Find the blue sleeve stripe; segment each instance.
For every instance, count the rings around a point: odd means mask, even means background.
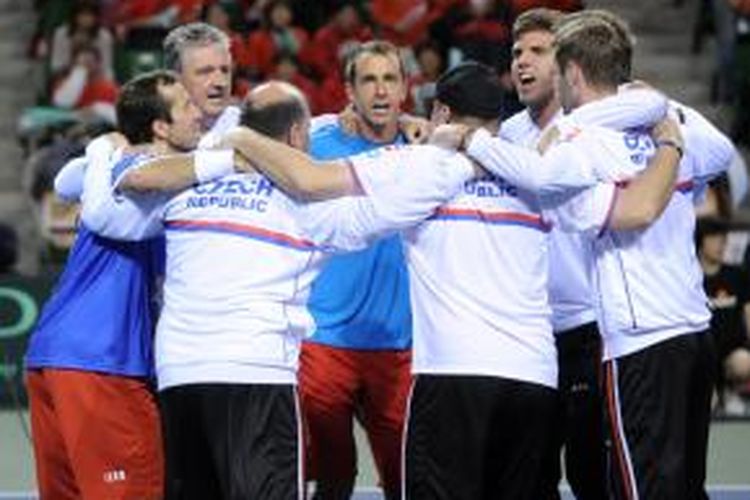
[[[134,165],[137,159],[139,159],[142,155],[135,154],[131,155],[124,155],[115,165],[112,169],[110,182],[113,187],[116,181],[120,178],[125,171]]]

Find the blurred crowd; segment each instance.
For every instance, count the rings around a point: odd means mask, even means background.
[[[86,109],[106,119],[110,118],[117,85],[137,73],[160,64],[162,38],[176,24],[199,20],[215,25],[230,36],[234,61],[235,94],[240,97],[256,83],[271,78],[290,81],[305,91],[313,107],[313,113],[337,112],[347,101],[340,73],[340,65],[355,44],[374,38],[390,40],[403,48],[412,84],[409,109],[424,112],[429,95],[429,86],[446,66],[461,59],[475,59],[491,65],[507,76],[510,60],[510,25],[520,12],[534,6],[546,6],[568,11],[582,7],[580,0],[418,0],[390,1],[325,0],[318,2],[283,0],[111,0],[37,1],[39,22],[28,52],[44,68],[39,100],[64,109]]]
[[[730,135],[739,144],[750,147],[750,0],[699,0],[697,4],[698,10],[692,34],[691,52],[697,54],[704,50],[705,42],[710,35],[715,43],[715,66],[710,82],[712,102],[731,106],[733,113]],[[676,5],[684,4],[684,0],[675,0]]]

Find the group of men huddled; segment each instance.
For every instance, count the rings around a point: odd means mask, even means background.
[[[400,116],[407,85],[398,49],[382,40],[364,43],[352,54],[344,71],[351,107],[340,116],[311,119],[303,94],[287,83],[271,81],[253,88],[239,107],[228,104],[232,61],[226,35],[203,23],[179,26],[164,40],[166,70],[142,75],[125,84],[117,104],[119,132],[93,140],[84,157],[68,163],[55,182],[60,196],[81,201],[81,225],[67,265],[29,343],[27,375],[38,482],[42,498],[304,498],[311,479],[317,499],[349,498],[357,472],[352,426],[356,417],[366,430],[386,499],[559,499],[560,451],[564,445],[567,478],[578,499],[703,499],[710,404],[716,364],[700,270],[693,248],[694,203],[706,181],[726,169],[733,145],[696,112],[631,79],[632,39],[623,21],[604,10],[568,14],[536,8],[521,15],[513,26],[512,78],[525,111],[505,117],[503,88],[494,70],[470,60],[447,70],[438,81],[430,125]]]

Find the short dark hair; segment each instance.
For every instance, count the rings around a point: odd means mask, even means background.
[[[720,235],[725,236],[732,230],[732,224],[730,220],[724,217],[717,215],[700,216],[696,220],[694,236],[695,247],[697,252],[701,252],[705,238],[714,235]]]
[[[67,24],[69,34],[73,34],[73,30],[79,30],[82,28],[76,24],[78,21],[78,16],[82,13],[90,13],[95,17],[96,21],[94,25],[91,28],[87,29],[87,35],[92,38],[96,38],[97,34],[101,27],[101,9],[98,0],[79,0],[73,3],[72,9],[68,17]]]
[[[122,88],[116,103],[116,111],[118,128],[131,144],[141,144],[151,142],[153,138],[152,124],[156,119],[171,122],[171,104],[160,92],[161,87],[175,85],[178,81],[178,77],[174,72],[163,70],[156,70],[138,76],[127,82]]]
[[[632,46],[636,44],[636,39],[628,23],[625,19],[611,11],[604,9],[586,9],[577,12],[565,15],[558,24],[562,24],[574,22],[583,19],[591,19],[601,21],[607,23],[613,27],[619,36],[628,42]]]
[[[574,14],[565,18],[555,29],[556,59],[560,70],[564,70],[571,61],[579,65],[588,83],[595,86],[603,86],[614,87],[630,79],[632,60],[632,40],[624,37],[612,23],[599,17]]]
[[[301,98],[291,96],[285,100],[263,105],[256,105],[250,96],[243,101],[241,108],[240,124],[274,139],[283,140],[286,136],[293,124],[300,122],[306,117],[308,112],[305,101]]]
[[[624,53],[622,62],[623,66],[621,69],[622,79],[621,83],[632,80],[632,63],[634,48],[636,44],[636,38],[626,20],[610,11],[602,9],[588,9],[571,15],[578,16],[587,16],[608,23],[613,29],[620,40]]]
[[[525,11],[514,21],[512,29],[512,36],[515,41],[523,34],[533,31],[543,31],[553,33],[555,26],[563,16],[562,12],[558,10],[541,7],[530,9]]]
[[[185,49],[195,47],[203,47],[213,45],[220,45],[229,51],[230,43],[228,36],[219,29],[209,24],[202,22],[194,22],[177,27],[170,31],[163,41],[164,67],[169,70],[180,72],[182,67],[182,54]]]
[[[406,79],[406,73],[403,61],[400,55],[399,49],[393,44],[387,41],[381,40],[371,40],[357,46],[348,56],[346,60],[344,70],[345,80],[349,83],[353,85],[356,79],[356,62],[363,56],[368,55],[395,56],[399,64],[399,70],[401,75],[404,80]]]
[[[487,120],[501,117],[504,112],[506,95],[499,76],[492,67],[475,61],[466,61],[443,73],[436,83],[436,99],[451,108],[451,113],[458,116],[471,117]]]

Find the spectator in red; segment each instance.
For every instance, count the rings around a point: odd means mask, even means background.
[[[52,99],[53,105],[62,108],[89,111],[95,116],[111,123],[115,122],[115,113],[114,106],[118,93],[118,85],[104,73],[99,52],[95,46],[88,44],[84,44],[75,48],[73,65],[69,69],[65,75],[60,78],[54,88]]]
[[[360,42],[342,44],[339,51],[336,55],[337,59],[335,65],[331,63],[329,72],[325,75],[318,93],[318,114],[325,114],[330,113],[339,114],[344,108],[350,104],[350,98],[345,85],[344,71],[351,56],[357,52]]]
[[[285,81],[292,84],[301,90],[307,98],[312,116],[320,113],[318,105],[318,88],[315,83],[301,72],[299,62],[294,55],[286,53],[280,53],[275,60],[275,67],[271,77],[275,79]]]
[[[372,39],[373,35],[371,28],[363,22],[360,14],[356,6],[356,2],[344,0],[336,11],[332,19],[315,33],[313,40],[300,55],[300,61],[310,67],[320,80],[328,80],[329,76],[338,71],[338,66],[343,59],[343,55],[349,52],[360,43]],[[340,74],[335,76],[340,83],[341,79]],[[345,97],[344,105],[349,101]]]
[[[462,11],[453,29],[453,45],[460,49],[466,59],[475,60],[497,68],[500,74],[508,72],[510,61],[510,51],[511,43],[509,27],[511,22],[510,15],[506,5],[498,0],[472,0]]]
[[[265,7],[269,0],[239,0],[238,5],[237,6],[241,14],[243,25],[243,31],[248,33],[260,29],[263,23],[263,12]]]
[[[101,22],[99,6],[95,1],[87,0],[81,0],[74,5],[73,10],[68,22],[55,30],[52,39],[50,62],[50,68],[53,75],[58,75],[69,68],[73,60],[73,47],[84,44],[92,44],[96,47],[100,55],[102,69],[107,77],[113,78],[113,35]]]
[[[232,90],[231,94],[238,102],[242,100],[250,90],[254,87],[256,82],[245,72],[241,71],[233,71],[232,76]]]
[[[337,69],[327,75],[321,84],[318,96],[318,114],[322,114],[333,113],[338,114],[350,102],[345,87],[342,81],[342,76],[340,71]]]
[[[412,108],[405,108],[418,116],[429,117],[435,95],[436,83],[439,77],[445,69],[445,53],[438,43],[432,40],[426,40],[415,47],[414,52],[417,62],[419,70],[417,74],[411,77],[409,85]]]
[[[430,25],[445,14],[448,9],[455,4],[464,0],[404,0],[400,1],[386,0],[373,0],[371,4],[371,14],[374,22],[379,26],[382,37],[400,46],[412,46],[426,39]]]
[[[206,4],[214,3],[214,0],[105,0],[114,6],[112,13],[112,22],[118,24],[147,26],[159,25],[167,28],[173,25],[196,21],[200,15],[202,7]]]
[[[273,0],[264,7],[263,25],[261,29],[251,33],[248,39],[248,52],[251,63],[258,75],[270,75],[273,71],[275,58],[280,54],[284,53],[296,56],[304,49],[309,37],[306,31],[302,28],[294,25],[293,11],[289,0]]]
[[[514,17],[516,17],[526,10],[542,7],[565,12],[571,12],[580,10],[584,8],[582,0],[511,0],[510,2]]]
[[[400,1],[384,0],[373,0],[371,4],[371,14],[374,22],[380,27],[383,37],[398,45],[406,46],[414,44],[424,38],[429,22],[427,17],[429,6],[428,0],[404,0]]]
[[[152,49],[160,47],[161,40],[169,29],[179,24],[183,24],[195,21],[200,17],[202,6],[214,0],[103,0],[111,4],[110,22],[116,32],[117,38],[131,48]]]
[[[125,29],[132,25],[151,24],[156,22],[160,15],[164,15],[169,8],[164,0],[121,0],[112,3],[113,9],[111,13],[111,21],[113,25],[118,25],[118,31]]]
[[[177,9],[177,24],[184,24],[198,21],[200,20],[203,8],[207,5],[214,4],[215,0],[166,0],[166,3],[171,5]],[[220,0],[217,4],[221,4]]]
[[[467,4],[455,10],[449,24],[450,45],[459,49],[464,59],[479,61],[495,68],[500,76],[502,85],[509,95],[515,95],[510,75],[511,49],[510,27],[512,23],[512,11],[508,2],[500,0],[470,0]],[[509,99],[506,104],[510,113],[517,111],[521,107],[517,101]]]
[[[240,71],[250,68],[252,61],[243,35],[237,32],[232,29],[230,13],[225,2],[217,2],[205,6],[201,15],[203,21],[218,28],[228,36],[230,41],[230,50],[235,67]]]

